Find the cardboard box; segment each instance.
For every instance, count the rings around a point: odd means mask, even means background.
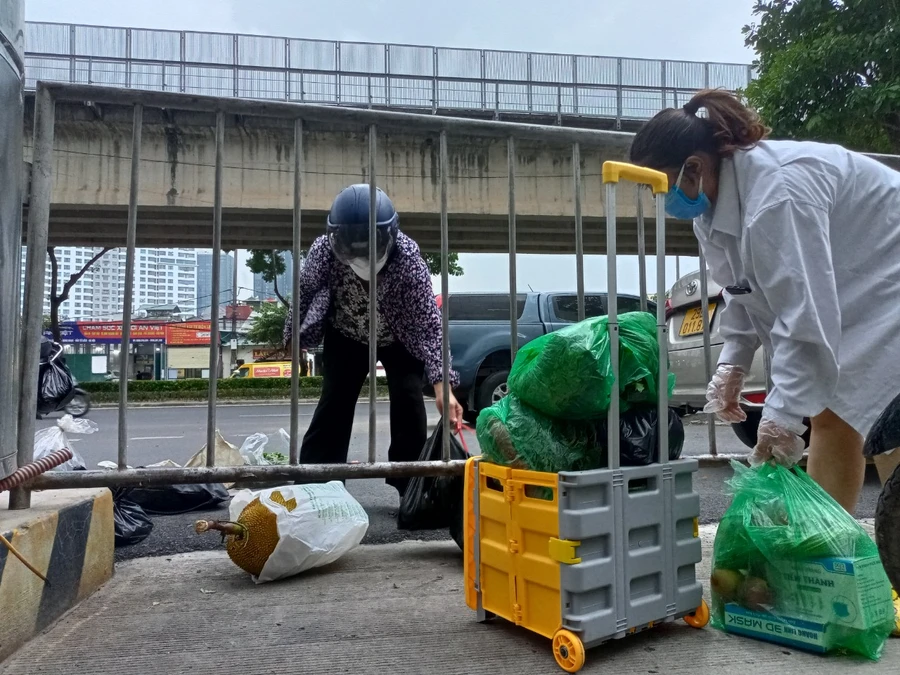
[[[752,611],[734,603],[727,604],[724,609],[725,629],[730,632],[814,652],[823,653],[838,647],[854,632],[883,629],[886,639],[895,620],[889,581],[878,556],[856,558],[828,558],[799,561],[781,561],[767,565],[767,581],[774,594],[776,606],[769,612]]]

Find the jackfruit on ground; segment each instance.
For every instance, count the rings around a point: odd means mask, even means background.
[[[214,530],[222,532],[228,555],[235,564],[248,573],[258,577],[279,542],[279,535],[276,514],[264,505],[258,496],[243,509],[236,522],[226,521],[213,521],[201,520],[196,522],[195,529],[198,533]],[[286,500],[279,491],[273,491],[269,497],[272,501],[285,507],[288,512],[292,512],[297,506],[296,499],[292,498]]]

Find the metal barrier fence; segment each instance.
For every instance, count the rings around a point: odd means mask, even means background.
[[[572,199],[575,228],[578,319],[585,318],[584,266],[581,153],[603,146],[608,132],[371,110],[360,110],[294,103],[276,103],[54,83],[38,83],[35,98],[32,184],[28,215],[26,275],[21,357],[23,372],[19,417],[17,460],[20,468],[32,460],[45,271],[53,174],[55,108],[57,101],[133,105],[131,174],[126,240],[125,306],[121,348],[126,353],[130,340],[142,143],[141,136],[145,107],[216,112],[214,196],[211,236],[213,298],[219,294],[222,239],[223,163],[226,115],[258,116],[293,120],[293,260],[301,260],[302,190],[304,124],[323,121],[354,125],[367,130],[368,152],[368,181],[373,195],[378,180],[377,149],[379,134],[400,129],[429,141],[438,140],[442,278],[443,380],[449,383],[448,220],[448,135],[506,139],[508,154],[509,267],[511,341],[510,349],[513,359],[517,350],[516,177],[517,141],[570,146],[572,159]],[[464,462],[449,460],[449,424],[444,424],[443,461],[431,462],[377,462],[376,432],[377,284],[373,257],[369,298],[370,362],[368,462],[357,464],[299,465],[299,339],[292,342],[290,458],[287,466],[216,467],[217,378],[209,378],[206,467],[128,469],[128,369],[120,368],[120,396],[118,414],[118,471],[88,471],[47,473],[27,483],[27,488],[103,487],[268,480],[310,480],[460,474]],[[637,210],[641,308],[647,309],[646,258],[643,209]],[[611,307],[616,296],[615,232],[607,212],[607,234]],[[210,373],[217,373],[219,326],[217,321],[211,322]],[[661,300],[667,287],[664,256],[657,256],[657,288]],[[11,497],[11,508],[28,508],[30,493],[20,487]],[[703,325],[709,371],[709,317],[704,304]],[[293,297],[299,297],[300,265],[293,266]],[[665,251],[664,228],[656,234],[658,251]],[[300,315],[293,314],[293,335],[299,335]],[[449,389],[444,389],[444,410],[449,412]],[[375,210],[369,212],[374,237]],[[665,337],[667,329],[661,317],[660,332]],[[665,317],[661,301],[658,315]]]
[[[495,114],[606,117],[617,121],[646,119],[665,107],[683,105],[697,89],[721,87],[732,91],[745,87],[755,74],[749,65],[435,47],[411,45],[343,42],[262,36],[28,22],[26,26],[26,86],[33,88],[37,81],[55,81],[240,98],[323,103],[348,106],[390,108],[436,112],[482,111]]]

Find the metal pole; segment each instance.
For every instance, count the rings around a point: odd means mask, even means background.
[[[134,106],[131,164],[131,173],[126,240],[126,264],[123,303],[122,331],[120,347],[119,381],[118,432],[118,467],[120,471],[127,468],[128,445],[127,411],[128,399],[128,385],[131,351],[131,328],[132,324],[136,246],[137,212],[140,184],[140,165],[143,107],[139,104]]]
[[[450,406],[450,357],[449,334],[449,237],[448,214],[448,181],[449,167],[447,137],[447,132],[443,130],[440,134],[440,169],[441,247],[442,347],[442,375],[443,389],[441,393],[443,400],[442,457],[443,461],[450,461],[450,430],[449,420]]]
[[[21,390],[18,406],[17,466],[21,467],[33,460],[33,449],[40,353],[40,342],[43,313],[44,284],[49,230],[49,220],[53,181],[53,155],[55,104],[51,94],[39,83],[35,95],[35,108],[31,195],[29,203],[27,235],[26,274],[21,325],[22,333],[19,351],[21,358],[20,382]],[[27,490],[19,488],[11,491],[9,503],[10,509],[25,509],[30,507],[30,494]]]
[[[511,353],[510,364],[515,363],[518,343],[517,287],[516,252],[517,247],[516,226],[516,153],[514,137],[510,136],[508,140],[508,174],[509,190],[508,201],[509,245],[509,277],[510,299],[510,313]]]
[[[377,432],[377,330],[378,313],[377,308],[377,273],[376,269],[377,223],[376,201],[377,195],[376,173],[377,125],[371,124],[368,131],[369,146],[368,151],[369,193],[369,261],[370,265],[369,280],[369,363],[370,367],[369,386],[369,422],[368,461],[372,463],[376,462],[377,456],[376,436]]]
[[[301,269],[300,265],[302,254],[301,225],[303,142],[303,121],[297,118],[294,123],[294,183],[293,206],[293,245],[292,290],[291,302],[296,306],[296,300],[299,296]],[[298,313],[291,312],[291,359],[292,363],[291,380],[291,409],[289,451],[290,465],[299,464],[300,433],[299,422],[299,400],[300,388],[299,384],[301,347],[299,336],[301,321]]]
[[[583,233],[582,204],[582,179],[581,168],[580,145],[576,141],[573,145],[573,177],[574,197],[576,249],[576,280],[578,311],[578,320],[582,322],[586,317],[584,279],[584,256]]]
[[[215,466],[217,382],[221,342],[218,315],[220,308],[220,271],[222,236],[223,170],[225,133],[225,121],[224,112],[218,111],[216,117],[214,196],[213,236],[212,247],[212,278],[211,282],[212,308],[210,324],[209,387],[207,419],[207,441],[206,464],[209,468]]]
[[[659,461],[664,464],[669,462],[668,419],[668,330],[666,319],[665,304],[664,300],[666,293],[666,231],[665,194],[657,194],[654,199],[656,208],[656,252],[657,274],[657,331],[659,366],[658,381],[658,421]]]
[[[713,367],[711,353],[711,345],[707,270],[705,257],[701,248],[699,256],[702,323],[703,350],[706,381],[711,381],[713,374]],[[714,414],[707,414],[709,447],[709,451],[712,456],[717,456],[717,444]]]
[[[231,362],[230,369],[232,372],[237,368],[238,354],[237,321],[237,313],[236,311],[237,305],[238,263],[238,248],[232,250],[233,267],[232,274],[232,292],[231,296],[232,310],[231,333]]]
[[[4,149],[0,156],[0,185],[4,185],[4,199],[0,200],[0,308],[5,308],[0,315],[0,371],[11,375],[0,379],[0,480],[17,469],[17,435],[20,394],[19,362],[18,358],[21,333],[19,321],[21,265],[23,174],[23,104],[22,93],[24,72],[23,55],[24,40],[16,37],[24,34],[24,0],[3,3],[2,30],[8,65],[0,65],[0,108],[3,112],[0,122],[0,134]]]
[[[680,266],[680,256],[675,255],[675,264],[676,280],[680,279],[681,277]]]
[[[646,267],[646,241],[645,222],[643,206],[643,186],[637,185],[637,192],[636,208],[637,230],[637,241],[638,253],[640,310],[646,312],[648,309]],[[657,303],[662,302],[661,298],[657,298]]]
[[[613,382],[608,415],[608,465],[611,470],[620,469],[619,447],[620,392],[619,375],[619,340],[616,255],[617,251],[616,232],[616,183],[606,183],[606,214],[607,256],[608,330],[610,338],[610,358]]]

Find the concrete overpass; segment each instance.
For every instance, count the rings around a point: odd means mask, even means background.
[[[508,252],[508,178],[507,137],[516,136],[516,200],[518,253],[573,253],[575,249],[573,142],[580,143],[585,253],[605,253],[604,199],[599,170],[604,160],[624,159],[631,135],[620,132],[530,125],[316,105],[222,99],[167,93],[49,84],[57,99],[50,228],[51,245],[124,246],[129,194],[133,102],[144,104],[137,245],[151,247],[210,247],[212,231],[216,109],[225,111],[223,248],[290,248],[292,237],[293,171],[293,118],[304,119],[302,214],[304,245],[323,232],[329,201],[346,184],[367,181],[368,158],[366,128],[378,124],[377,181],[393,198],[401,214],[401,227],[427,251],[440,250],[438,148],[439,129],[447,129],[449,154],[449,233],[451,250],[463,252]],[[627,187],[619,200],[620,254],[637,252],[633,187]],[[669,254],[696,255],[696,243],[688,223],[672,223],[667,237]],[[26,160],[30,160],[35,97],[26,100]],[[648,226],[647,251],[655,251],[653,228]]]

